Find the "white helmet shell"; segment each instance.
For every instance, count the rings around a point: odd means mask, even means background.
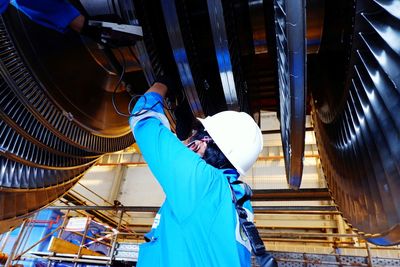
[[[250,169],[257,159],[263,147],[263,137],[260,129],[251,116],[244,112],[228,111],[224,111],[204,119],[198,118],[198,119],[203,125],[205,129],[220,149],[241,175],[243,175]]]

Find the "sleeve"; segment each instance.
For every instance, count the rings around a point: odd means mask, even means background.
[[[0,0],[0,14],[3,14],[7,8],[9,4],[10,1],[8,0]]]
[[[27,16],[33,21],[41,25],[57,31],[62,33],[66,31],[70,22],[80,15],[80,12],[72,5],[66,0],[11,0],[10,3]]]
[[[177,218],[182,221],[196,208],[198,201],[203,201],[203,199],[215,182],[223,179],[216,179],[220,173],[217,169],[208,164],[199,156],[184,145],[161,121],[157,116],[149,116],[143,118],[139,117],[134,117],[129,120],[137,143],[150,169],[160,184],[166,195],[166,200],[174,211]],[[137,114],[141,114],[145,115],[144,110],[164,115],[162,105],[157,103],[162,103],[162,97],[155,93],[147,93],[136,104],[133,112]],[[148,109],[156,104],[151,110]]]

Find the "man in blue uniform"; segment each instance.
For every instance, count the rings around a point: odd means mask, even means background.
[[[155,219],[151,230],[145,237],[149,242],[140,245],[138,267],[179,266],[221,267],[250,266],[251,246],[245,235],[240,231],[238,217],[233,201],[230,184],[238,179],[239,173],[243,174],[248,171],[256,160],[263,146],[262,135],[258,126],[248,114],[242,112],[226,111],[204,119],[199,119],[205,130],[194,134],[185,145],[170,131],[168,121],[165,116],[162,103],[167,90],[166,84],[155,83],[135,105],[130,122],[136,141],[149,167],[165,193],[166,198]],[[244,194],[244,190],[239,184],[232,185],[235,196],[239,200]],[[244,205],[249,221],[253,219],[251,204],[247,200]]]

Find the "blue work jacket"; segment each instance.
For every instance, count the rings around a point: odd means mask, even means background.
[[[163,112],[162,97],[155,92],[144,94],[135,106],[133,112],[140,115],[129,119],[137,143],[149,167],[165,193],[166,199],[156,216],[151,231],[145,235],[151,241],[140,245],[138,267],[169,267],[197,267],[227,267],[250,266],[251,249],[248,241],[240,235],[237,212],[232,201],[232,193],[229,183],[238,179],[239,174],[233,169],[220,170],[206,163],[200,156],[189,149],[168,129],[168,122]],[[233,185],[237,198],[241,198],[244,193],[241,185]],[[250,219],[253,218],[252,209],[248,200],[244,205]]]
[[[9,2],[33,21],[41,25],[55,30],[60,32],[64,32],[68,29],[68,25],[81,13],[77,9],[66,0],[0,0],[0,14],[4,12],[7,9]]]

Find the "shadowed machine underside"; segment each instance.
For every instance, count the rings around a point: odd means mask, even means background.
[[[311,114],[323,168],[332,196],[343,215],[353,227],[366,235],[372,243],[384,245],[400,243],[400,118],[400,6],[396,0],[325,1],[321,0],[228,1],[222,0],[193,1],[185,0],[146,1],[142,0],[106,0],[93,2],[72,1],[86,16],[114,15],[127,24],[141,24],[145,36],[133,46],[110,50],[113,56],[125,69],[124,79],[114,96],[119,109],[128,114],[131,96],[143,93],[156,77],[164,73],[177,83],[169,100],[178,103],[186,117],[204,117],[225,110],[235,110],[250,113],[258,123],[261,110],[276,111],[281,123],[281,132],[288,185],[294,189],[300,188],[303,168],[305,116]],[[0,208],[1,232],[20,222],[21,218],[47,205],[68,191],[96,161],[102,154],[124,149],[134,142],[126,117],[116,114],[111,99],[119,80],[118,70],[108,61],[110,52],[91,40],[72,32],[61,34],[34,24],[11,6],[0,20]],[[174,123],[175,118],[172,112],[168,118]]]

